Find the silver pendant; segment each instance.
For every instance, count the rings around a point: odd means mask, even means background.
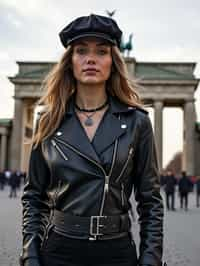
[[[92,126],[94,123],[92,119],[93,118],[88,117],[84,122],[85,126]]]

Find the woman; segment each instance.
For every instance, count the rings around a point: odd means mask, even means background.
[[[54,68],[45,81],[46,93],[39,103],[46,106],[38,121],[36,131],[34,135],[28,173],[22,198],[23,208],[23,246],[22,263],[26,266],[72,266],[103,266],[117,265],[124,266],[149,265],[158,266],[162,265],[163,205],[159,190],[159,176],[152,128],[147,112],[143,110],[140,100],[135,90],[137,84],[128,80],[126,67],[119,50],[120,45],[121,31],[115,21],[111,18],[93,15],[78,18],[65,27],[60,34],[60,39],[66,50],[60,61]],[[135,243],[130,234],[130,219],[128,213],[131,206],[129,198],[134,187],[141,228],[140,234],[141,238],[139,259],[137,257]]]

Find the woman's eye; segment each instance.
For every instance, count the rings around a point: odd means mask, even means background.
[[[78,48],[77,51],[77,53],[81,54],[85,54],[87,51],[87,49],[85,48]]]
[[[102,49],[97,52],[101,55],[103,55],[107,54],[107,51],[103,49]]]

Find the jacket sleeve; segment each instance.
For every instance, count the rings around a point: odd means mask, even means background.
[[[137,211],[139,216],[140,232],[140,244],[139,265],[143,265],[162,266],[162,257],[163,235],[163,205],[162,198],[160,194],[160,180],[155,144],[153,132],[151,122],[148,115],[145,115],[141,121],[139,133],[139,140],[138,145],[136,149],[136,157],[134,177],[134,183],[135,197],[137,204]]]
[[[36,148],[31,150],[29,162],[29,167],[24,188],[23,194],[21,199],[23,208],[22,217],[22,225],[23,245],[23,249],[21,259],[22,262],[28,259],[35,260],[35,265],[39,265],[39,253],[40,249],[49,219],[50,212],[49,203],[49,199],[47,193],[47,188],[50,181],[50,171],[48,166],[43,156],[42,152],[41,143]]]

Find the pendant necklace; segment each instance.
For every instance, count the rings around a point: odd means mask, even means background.
[[[84,125],[87,126],[93,126],[94,125],[94,121],[93,121],[92,117],[96,112],[92,113],[91,115],[88,115],[84,113],[82,114],[84,115],[88,118],[84,121]]]
[[[80,108],[75,102],[75,105],[76,109],[77,109],[84,114],[87,118],[84,122],[84,125],[87,126],[93,126],[94,124],[94,120],[93,122],[92,116],[98,111],[103,109],[108,103],[108,98],[105,103],[99,107],[94,109],[88,109]],[[89,115],[85,114],[88,112],[92,112],[93,113]],[[85,111],[86,113],[84,113]]]

